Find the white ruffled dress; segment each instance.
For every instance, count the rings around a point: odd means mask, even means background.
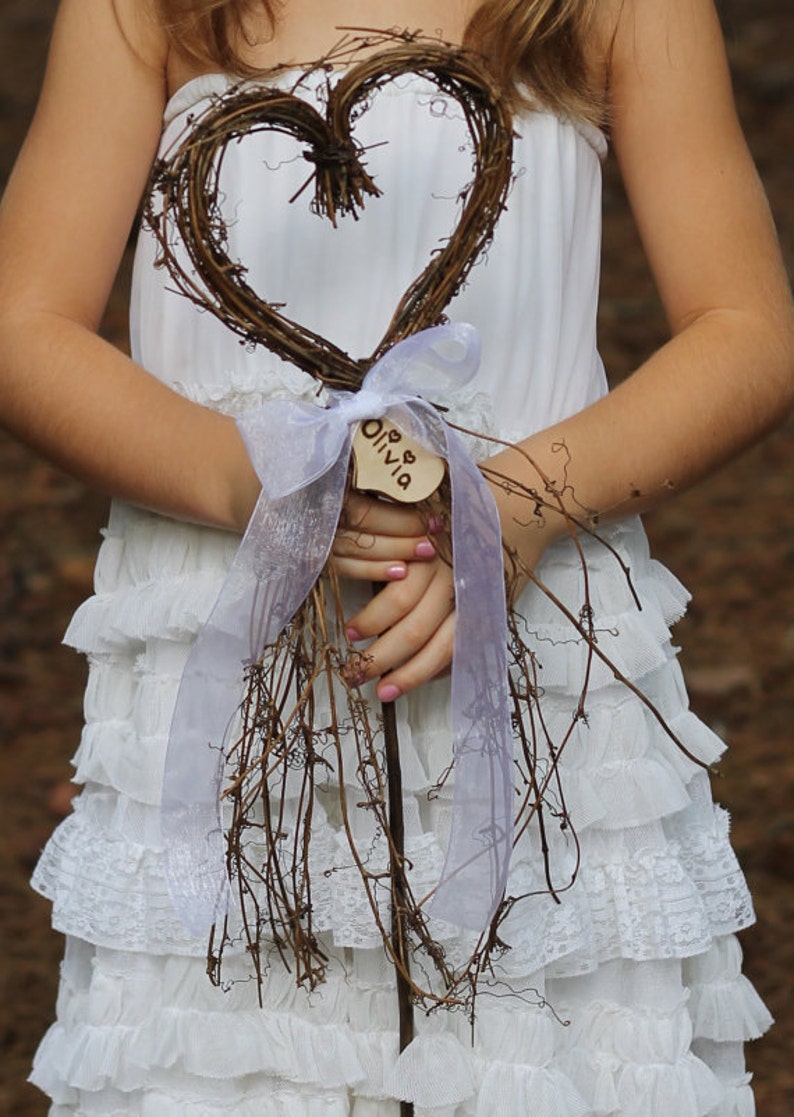
[[[674,746],[647,707],[594,660],[586,704],[560,760],[564,793],[582,850],[578,877],[557,903],[545,892],[535,844],[528,840],[515,850],[510,891],[538,893],[517,905],[501,932],[510,948],[500,961],[499,992],[479,998],[473,1030],[462,1013],[417,1014],[418,1038],[399,1059],[393,979],[345,845],[329,818],[316,837],[329,871],[317,877],[313,918],[333,956],[326,984],[309,994],[276,961],[266,977],[263,1009],[242,958],[228,961],[222,990],[205,977],[206,941],[191,937],[170,910],[157,814],[165,749],[180,675],[192,642],[217,596],[238,541],[233,535],[175,521],[116,502],[98,557],[95,594],[77,611],[65,639],[90,659],[85,730],[74,762],[82,793],[42,854],[33,885],[53,902],[53,924],[68,937],[56,1020],[39,1048],[31,1079],[52,1097],[51,1117],[397,1117],[400,1098],[413,1101],[418,1117],[747,1117],[755,1110],[743,1059],[743,1042],[764,1032],[770,1017],[743,974],[736,932],[753,922],[751,900],[729,844],[727,815],[712,803],[708,775]],[[271,135],[230,147],[223,175],[231,255],[242,260],[256,289],[356,356],[373,350],[400,295],[454,223],[456,200],[472,171],[460,110],[418,78],[402,78],[377,96],[356,126],[383,197],[337,229],[309,212],[307,197],[287,205],[310,171],[289,140]],[[493,243],[450,309],[450,320],[472,322],[481,332],[484,357],[474,386],[445,401],[454,420],[469,429],[515,441],[582,408],[607,390],[595,335],[599,266],[601,133],[538,111],[518,121],[514,184]],[[235,415],[273,396],[316,397],[315,382],[262,349],[250,351],[208,313],[200,313],[155,266],[154,238],[144,229],[139,241],[132,304],[133,355],[148,369],[191,399]],[[668,627],[685,609],[686,593],[649,555],[641,524],[633,518],[603,533],[627,565],[640,609],[614,556],[585,539],[593,621],[601,650],[652,700],[693,755],[711,764],[724,746],[690,711]],[[449,762],[448,683],[438,682],[398,702],[408,853],[417,877],[433,880],[441,864],[446,802],[428,810],[428,792]],[[583,681],[586,649],[550,599],[532,588],[521,599],[527,634],[538,658],[544,715],[553,740],[569,730]],[[229,82],[214,74],[189,82],[168,105],[161,150],[168,151]],[[540,576],[576,616],[584,605],[581,565],[569,540],[545,555]],[[574,861],[569,835],[552,832],[552,861],[562,877]],[[486,440],[472,441],[475,456],[490,452]],[[454,928],[444,945],[455,954]]]

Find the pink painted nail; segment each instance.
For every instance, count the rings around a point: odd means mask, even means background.
[[[440,534],[444,529],[444,520],[439,516],[433,515],[428,519],[427,529],[429,534]]]
[[[404,578],[406,575],[406,569],[405,564],[402,563],[398,564],[394,564],[388,567],[386,572],[389,579],[396,580]]]
[[[349,626],[345,630],[345,634],[347,639],[351,644],[359,641],[363,638],[356,628]]]
[[[415,548],[415,554],[417,558],[433,558],[436,554],[436,549],[430,541],[420,541]]]
[[[387,684],[377,689],[378,698],[384,702],[392,702],[401,696],[402,692],[398,687],[393,684]]]

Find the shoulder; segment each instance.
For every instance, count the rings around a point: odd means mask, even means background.
[[[722,32],[714,0],[610,0],[605,6],[606,15],[600,26],[602,42],[608,35],[609,87],[617,90],[638,86],[649,86],[663,82],[685,81],[697,84],[696,67],[706,62],[708,72],[700,78],[710,85],[718,75],[724,75],[727,70]]]
[[[100,315],[159,144],[166,93],[164,40],[144,12],[145,0],[61,0],[53,31],[46,72],[34,117],[0,205],[0,284],[6,298],[19,298],[56,308],[62,315],[94,326]]]
[[[80,132],[78,125],[106,124],[105,118],[115,116],[129,125],[130,117],[149,126],[161,113],[165,98],[168,49],[167,37],[154,16],[153,0],[60,0],[52,37],[47,68],[34,124],[33,133],[52,119],[62,125],[65,114],[71,114],[73,131]],[[62,135],[59,142],[65,143],[67,137]]]
[[[674,67],[685,62],[689,51],[696,51],[706,37],[712,44],[723,41],[714,0],[598,0],[592,5],[587,25],[586,55],[594,73],[603,73],[608,84],[628,70],[638,75],[654,55],[665,56],[668,63]]]
[[[87,52],[108,52],[111,57],[131,57],[153,73],[164,74],[167,65],[169,49],[167,35],[156,15],[154,0],[60,0],[53,37],[53,49],[58,52],[62,45],[75,51],[81,47]]]
[[[740,307],[766,313],[762,305],[766,300],[784,303],[779,254],[768,206],[737,117],[722,30],[713,0],[623,0],[610,62],[608,95],[612,141],[634,216],[673,331],[678,331],[708,308]]]

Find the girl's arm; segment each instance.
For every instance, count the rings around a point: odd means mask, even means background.
[[[724,48],[712,0],[624,0],[621,11],[609,70],[613,139],[634,214],[670,322],[672,339],[628,379],[598,403],[522,443],[522,448],[552,482],[568,484],[563,498],[571,515],[604,521],[646,509],[697,481],[765,433],[786,414],[794,398],[794,322],[790,295],[768,207],[736,118]],[[388,697],[411,689],[445,669],[451,656],[453,621],[448,572],[439,562],[409,564],[406,577],[387,587],[349,623],[362,637],[380,636],[368,649],[371,676],[383,675],[378,690]],[[527,521],[526,501],[495,488],[506,540],[531,570],[547,545],[567,530],[562,517],[548,514],[542,524]],[[487,463],[497,471],[538,489],[538,475],[521,453],[506,449]]]
[[[35,118],[0,208],[0,423],[74,474],[104,491],[177,516],[231,528],[244,526],[259,488],[233,421],[182,399],[95,334],[155,155],[165,100],[167,52],[163,38],[143,13],[147,6],[135,0],[63,0],[55,26],[46,77]]]
[[[581,516],[582,507],[602,521],[640,511],[695,483],[760,437],[784,417],[794,398],[794,322],[790,293],[768,206],[737,120],[720,28],[711,0],[629,1],[622,7],[610,70],[612,137],[629,199],[670,325],[672,339],[627,380],[594,406],[523,444],[549,477],[561,483],[561,461],[568,457],[567,477],[572,495],[568,510]],[[515,453],[500,454],[496,464],[528,480],[531,475]],[[507,531],[521,547],[509,510],[505,508]],[[563,442],[567,454],[554,451]]]

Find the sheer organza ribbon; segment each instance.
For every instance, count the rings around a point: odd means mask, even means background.
[[[357,393],[328,390],[326,407],[299,400],[273,400],[243,415],[238,424],[263,490],[215,605],[190,652],[179,686],[166,757],[161,820],[170,895],[178,916],[192,933],[202,934],[229,910],[232,894],[226,871],[220,794],[224,766],[223,745],[241,702],[245,669],[275,639],[306,598],[328,558],[342,508],[353,431],[359,421],[386,416],[404,432],[447,460],[451,484],[451,520],[456,610],[451,706],[455,778],[451,830],[443,871],[429,909],[433,916],[480,932],[488,924],[504,892],[512,843],[513,755],[507,683],[507,626],[500,524],[492,493],[461,439],[422,396],[432,398],[469,383],[479,365],[480,338],[472,325],[454,324],[425,330],[395,345],[370,369]]]

